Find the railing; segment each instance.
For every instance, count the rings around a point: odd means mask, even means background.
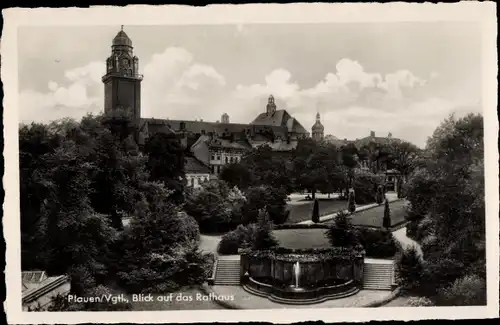
[[[103,81],[108,78],[111,77],[117,77],[134,79],[143,80],[143,75],[141,74],[128,75],[124,75],[118,72],[110,72],[103,76],[102,79]]]

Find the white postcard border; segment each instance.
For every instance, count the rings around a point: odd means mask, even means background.
[[[346,321],[442,319],[466,319],[498,317],[499,271],[499,239],[498,150],[497,146],[498,122],[496,114],[497,98],[496,12],[495,3],[463,2],[451,4],[416,4],[400,3],[378,4],[293,4],[217,5],[205,7],[167,6],[94,7],[89,9],[71,8],[8,9],[3,11],[5,21],[2,42],[2,80],[4,84],[4,140],[5,174],[3,179],[5,191],[4,216],[4,234],[7,245],[6,258],[7,299],[5,305],[9,323],[20,324],[64,323],[69,324],[88,322],[110,323],[121,322],[149,323],[178,322],[211,322],[265,321],[279,323],[318,320],[335,322]],[[22,312],[21,304],[19,189],[18,124],[17,27],[22,26],[57,25],[61,26],[132,25],[157,25],[279,23],[403,22],[404,21],[472,21],[481,22],[483,29],[483,98],[485,129],[485,147],[487,231],[487,291],[488,305],[480,307],[363,308],[244,310],[217,310],[136,312]]]

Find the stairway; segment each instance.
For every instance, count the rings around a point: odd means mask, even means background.
[[[217,263],[214,285],[240,285],[240,259],[219,259]]]
[[[392,290],[394,267],[392,263],[364,263],[364,273],[363,288],[367,290]]]

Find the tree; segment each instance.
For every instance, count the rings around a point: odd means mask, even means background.
[[[311,190],[312,198],[315,199],[315,195],[318,190],[324,193],[332,193],[342,188],[345,184],[345,174],[340,163],[339,153],[335,146],[326,143],[320,144],[312,144],[306,141],[298,144],[304,147],[298,147],[296,151],[293,155],[293,169],[296,176],[296,184],[298,188]]]
[[[174,191],[170,198],[179,203],[183,201],[184,181],[185,177],[184,170],[184,149],[178,140],[174,135],[170,135],[163,133],[157,133],[148,139],[145,145],[145,153],[148,155],[147,168],[150,174],[150,181],[161,181],[170,189]]]
[[[319,223],[320,221],[319,207],[319,203],[317,199],[315,199],[312,213],[312,221],[315,223]]]
[[[436,295],[436,286],[440,290],[449,286],[455,281],[471,272],[479,276],[483,272],[486,264],[484,247],[485,239],[485,225],[484,182],[483,117],[478,114],[470,114],[459,119],[451,116],[440,125],[429,139],[422,159],[408,183],[407,196],[415,213],[425,216],[432,222],[432,227],[428,229],[427,234],[421,234],[422,239],[434,238],[428,245],[424,240],[422,248],[426,259],[425,270],[428,295]],[[474,270],[469,269],[468,265],[474,265]]]
[[[394,141],[389,144],[388,148],[390,163],[403,176],[405,183],[408,176],[414,169],[419,157],[421,151],[418,147],[411,143],[404,141]]]
[[[246,165],[239,163],[234,163],[225,165],[219,175],[219,179],[226,182],[231,186],[235,186],[243,190],[248,188],[252,183],[252,175]]]
[[[348,201],[348,210],[351,214],[355,212],[356,210],[355,195],[354,191],[350,191]]]
[[[262,185],[263,186],[249,187],[245,193],[246,201],[242,209],[242,224],[254,223],[258,220],[259,210],[265,209],[271,221],[272,221],[276,224],[284,223],[288,216],[288,212],[286,209],[286,191],[282,188],[275,188]]]
[[[239,168],[237,179],[241,177],[244,181],[249,176],[249,181],[242,189],[250,186],[270,186],[276,188],[284,188],[288,194],[293,190],[293,184],[291,174],[291,165],[287,156],[273,151],[268,145],[264,145],[252,150],[245,154],[239,163],[243,168]],[[226,173],[224,180],[229,178],[232,182],[236,181]],[[244,169],[248,171],[250,175],[245,175]]]
[[[130,292],[169,292],[175,290],[181,286],[199,283],[204,280],[204,257],[198,249],[199,229],[195,220],[186,214],[167,197],[172,193],[160,182],[144,183],[145,197],[138,207],[137,212],[130,225],[123,233],[121,240],[122,250],[118,266],[118,276],[120,280],[120,284]]]
[[[385,202],[384,209],[383,226],[383,227],[388,229],[391,227],[391,223],[390,208],[388,199],[386,197]]]
[[[241,210],[246,200],[243,194],[236,187],[230,188],[227,183],[220,181],[207,183],[202,188],[188,189],[186,193],[184,208],[187,214],[194,218],[198,223],[203,231],[208,232],[217,232],[226,230],[235,226],[241,223],[242,214]]]

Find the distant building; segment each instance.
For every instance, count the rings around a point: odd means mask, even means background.
[[[137,137],[139,144],[144,144],[147,139],[157,133],[175,134],[184,146],[190,151],[197,162],[203,164],[214,174],[218,174],[225,164],[239,161],[245,152],[262,145],[269,145],[274,151],[291,151],[296,147],[299,139],[310,137],[309,132],[293,117],[285,110],[277,109],[273,95],[269,96],[266,111],[260,114],[249,124],[230,123],[230,117],[226,112],[222,115],[220,121],[214,122],[145,118],[141,118],[141,83],[143,76],[139,74],[139,60],[133,53],[132,42],[122,28],[112,42],[112,53],[106,62],[107,70],[102,79],[105,89],[104,107],[106,113],[121,109],[130,112],[139,130]],[[205,172],[189,163],[188,168],[194,167],[197,172],[186,171],[191,183],[204,178]]]
[[[322,141],[324,138],[324,127],[321,123],[320,117],[320,113],[318,112],[316,116],[316,121],[314,125],[312,127],[312,138],[316,141]]]
[[[22,306],[25,311],[36,309],[37,310],[47,310],[52,302],[52,298],[58,295],[64,296],[68,294],[70,291],[71,286],[69,277],[65,275],[55,276],[49,276],[43,271],[27,271],[22,273]]]

